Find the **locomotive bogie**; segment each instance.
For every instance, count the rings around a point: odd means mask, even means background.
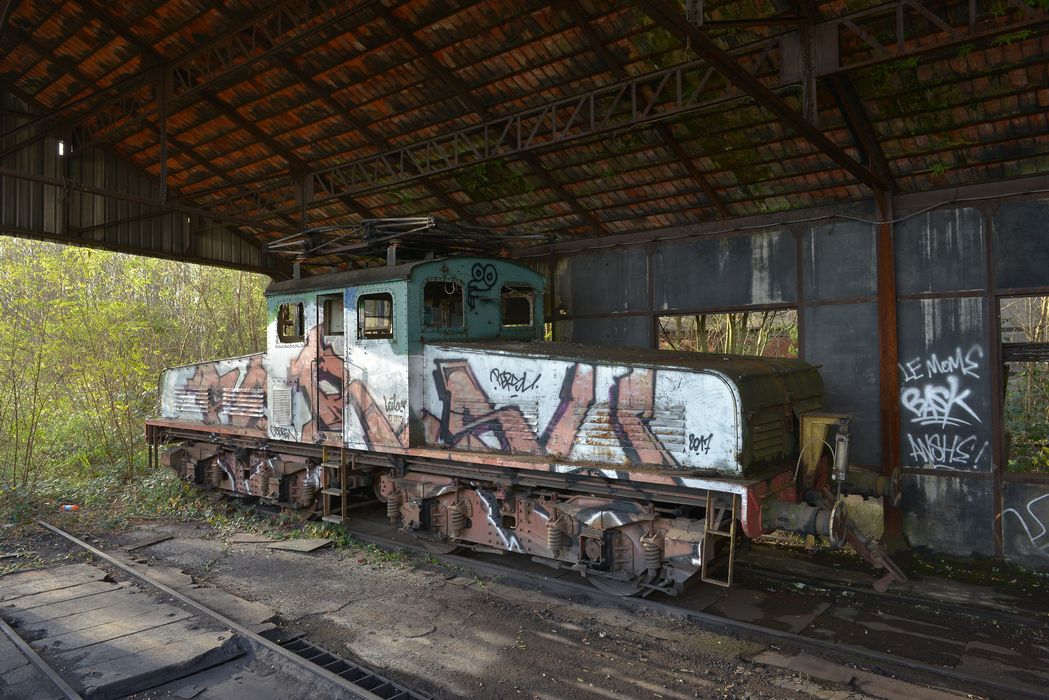
[[[422,539],[439,544],[522,553],[557,567],[576,570],[583,575],[637,583],[640,587],[676,592],[702,567],[702,557],[712,558],[713,552],[704,549],[705,518],[673,515],[681,508],[657,509],[653,503],[555,492],[523,490],[494,483],[464,483],[455,479],[411,472],[400,478],[382,474],[378,493],[387,503],[391,521],[414,533]]]

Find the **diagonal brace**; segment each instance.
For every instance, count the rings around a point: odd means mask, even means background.
[[[672,34],[683,34],[689,40],[691,48],[706,59],[715,69],[736,85],[861,182],[877,192],[887,191],[891,185],[857,161],[757,79],[744,70],[731,56],[712,41],[706,33],[684,20],[679,8],[664,0],[636,0],[641,9],[660,26]]]

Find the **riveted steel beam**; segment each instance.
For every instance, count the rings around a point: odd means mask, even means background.
[[[726,217],[730,216],[730,212],[723,199],[711,185],[706,177],[701,173],[693,160],[676,140],[671,129],[664,123],[658,122],[655,127],[664,143],[678,161],[686,170],[721,216]],[[594,29],[578,0],[570,0],[559,5],[570,15],[573,21],[583,34],[591,48],[619,81],[628,77],[624,66],[608,48]]]
[[[861,99],[856,92],[848,75],[844,73],[831,73],[826,78],[826,84],[837,105],[857,149],[872,171],[888,185],[888,191],[892,192],[896,190],[894,178],[877,135],[872,126]],[[822,18],[814,0],[797,0],[798,9],[805,18],[803,31],[811,39],[819,34],[811,28],[822,23]],[[810,66],[817,74],[819,62],[815,61]],[[813,90],[817,83],[813,74],[811,84]],[[811,102],[816,103],[815,94]]]
[[[639,6],[661,27],[672,34],[684,35],[689,41],[692,49],[706,58],[715,69],[830,158],[839,166],[876,191],[888,190],[888,183],[858,162],[842,148],[832,141],[764,84],[741,66],[734,58],[722,49],[701,30],[689,23],[683,22],[683,18],[677,7],[664,0],[638,0]]]
[[[491,115],[487,106],[471,92],[470,88],[451,70],[434,57],[429,47],[425,46],[395,14],[380,3],[375,9],[386,23],[391,26],[400,38],[407,43],[432,74],[439,78],[452,88],[453,92],[467,110],[477,115],[482,119],[490,119]],[[523,152],[519,157],[544,186],[554,191],[558,198],[568,204],[572,211],[586,223],[595,233],[599,235],[607,232],[602,223],[594,213],[581,205],[575,196],[553,177],[533,154]]]
[[[0,38],[2,38],[10,17],[11,15],[20,3],[20,0],[4,0],[0,5]]]
[[[159,111],[158,99],[133,99],[156,85],[157,72],[171,72],[172,88],[168,109],[183,103],[191,96],[221,80],[227,79],[268,58],[279,50],[288,49],[376,4],[380,0],[366,0],[354,3],[347,0],[286,0],[229,29],[218,36],[174,60],[116,81],[111,85],[44,113],[37,120],[18,126],[17,130],[40,126],[42,130],[35,136],[20,143],[20,147],[49,135],[61,124],[73,124],[76,142],[81,149],[107,142],[138,126]]]
[[[503,115],[400,147],[306,173],[314,180],[315,203],[320,204],[340,194],[369,192],[529,151],[537,151],[667,119],[748,97],[744,91],[718,82],[716,69],[706,60],[696,60],[647,74],[630,77],[577,95],[523,111]],[[949,17],[951,31],[942,30],[918,42],[906,40],[886,47],[883,53],[870,52],[859,58],[840,58],[828,69],[825,61],[816,65],[821,75],[866,67],[1049,24],[1049,12],[1034,7],[997,15],[986,10],[991,0],[971,0],[975,10],[962,17]],[[269,211],[252,209],[258,191],[285,188],[293,177],[285,173],[244,181],[235,193],[234,188],[209,190],[218,196],[208,205],[266,218],[294,206],[293,202]],[[883,21],[887,15],[902,17],[905,33],[915,20],[912,2],[891,2],[817,24],[816,36],[856,36],[856,30],[866,33],[865,22]],[[781,42],[791,33],[743,45],[727,53],[746,69],[756,70],[779,59]],[[855,169],[874,184],[888,185],[845,153]],[[780,69],[779,82],[769,82],[778,89],[796,83],[801,79]],[[675,29],[685,22],[678,17]]]

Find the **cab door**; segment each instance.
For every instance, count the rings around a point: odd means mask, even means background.
[[[316,298],[316,333],[312,339],[316,344],[314,366],[314,389],[315,405],[313,409],[316,420],[319,442],[341,443],[344,421],[345,329],[344,299],[343,292],[332,294],[319,294]]]
[[[356,449],[403,448],[409,446],[409,356],[407,352],[405,282],[368,285],[348,289],[345,298],[347,324],[346,373],[347,416],[344,437],[347,446]]]

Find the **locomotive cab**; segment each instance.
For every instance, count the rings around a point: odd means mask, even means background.
[[[389,267],[359,270],[275,283],[267,291],[270,322],[268,340],[269,438],[339,444],[355,449],[404,448],[421,443],[422,432],[412,427],[418,401],[413,401],[413,379],[423,373],[423,343],[489,340],[534,340],[542,338],[544,278],[529,269],[500,260],[472,258],[430,260]]]

